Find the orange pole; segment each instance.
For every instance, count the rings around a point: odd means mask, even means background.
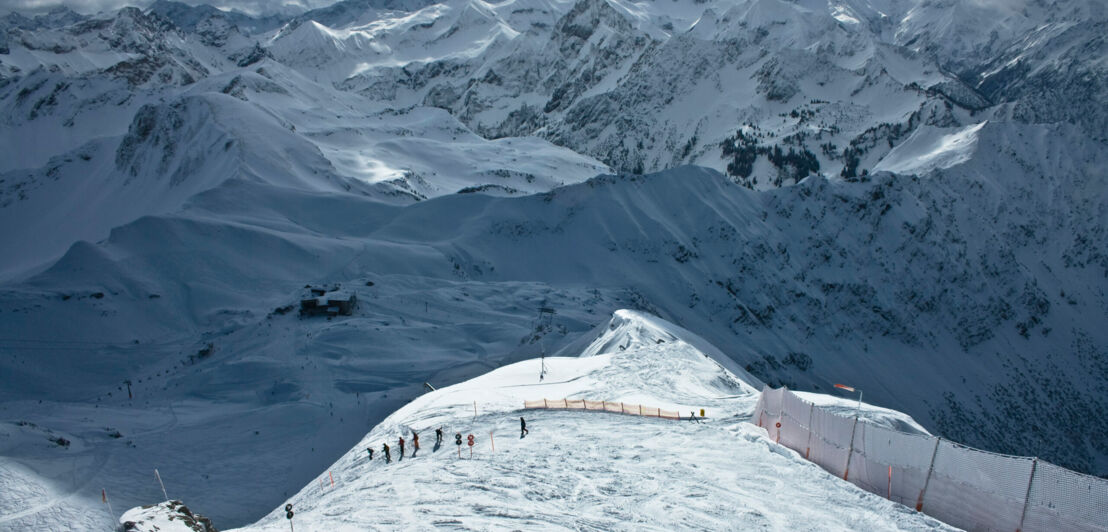
[[[891,464],[888,468],[888,499],[891,500],[891,485],[892,471],[892,467]]]

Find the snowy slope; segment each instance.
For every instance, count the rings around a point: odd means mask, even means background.
[[[0,523],[50,526],[98,505],[97,485],[118,494],[120,507],[157,500],[152,468],[166,475],[170,492],[232,527],[252,521],[313,477],[427,382],[454,383],[504,364],[564,349],[619,308],[645,309],[694,331],[749,373],[768,383],[818,391],[844,381],[864,389],[868,400],[912,414],[927,430],[990,450],[1040,456],[1090,473],[1108,472],[1108,335],[1106,193],[1104,8],[1100,2],[911,1],[457,1],[353,0],[295,17],[258,18],[166,5],[85,16],[62,10],[40,18],[0,15],[0,423],[11,437],[0,458],[21,505],[0,510]],[[294,309],[308,284],[341,284],[362,302],[350,318],[299,320]],[[539,306],[558,309],[552,324],[535,318]],[[67,449],[49,441],[58,434],[74,443]],[[139,393],[125,400],[124,379]]]
[[[949,168],[968,161],[973,157],[977,144],[977,134],[986,123],[982,123],[962,128],[937,128],[930,126],[923,126],[915,131],[902,143],[892,150],[873,167],[875,172],[885,171],[902,174],[924,175],[932,171]]]
[[[3,337],[30,340],[6,343],[4,411],[7,419],[30,421],[88,443],[84,455],[111,467],[81,467],[72,480],[56,479],[72,494],[86,484],[104,484],[126,504],[150,503],[155,466],[175,488],[169,491],[218,521],[240,525],[277,506],[290,485],[303,485],[395,407],[417,394],[423,382],[450,383],[541,352],[555,353],[619,308],[643,309],[686,326],[764,382],[825,391],[836,381],[857,385],[873,403],[910,413],[930,430],[988,450],[1035,454],[1091,471],[1103,466],[1103,375],[1104,243],[1072,238],[1103,231],[1104,188],[1095,177],[1104,160],[1059,162],[1058,153],[1080,143],[1069,129],[1012,128],[990,122],[979,131],[977,153],[1003,153],[1020,144],[1019,157],[979,158],[917,178],[882,174],[859,184],[815,179],[770,193],[750,191],[707,169],[685,168],[652,176],[606,176],[537,196],[452,195],[402,207],[347,194],[311,193],[244,181],[226,183],[194,198],[180,214],[146,217],[116,230],[100,245],[77,245],[48,270],[2,293]],[[338,283],[359,293],[360,307],[349,319],[297,319],[294,310],[305,283]],[[29,456],[15,448],[5,457],[49,477],[49,455]],[[1088,438],[1060,441],[1048,434],[1077,425]],[[535,320],[539,306],[558,310],[550,325]],[[1017,169],[1029,166],[1051,179],[1021,179]],[[134,380],[138,400],[125,399],[122,380]],[[1022,431],[1028,418],[1050,431]],[[105,426],[122,431],[122,441],[110,439]],[[293,465],[281,460],[289,454],[303,457]],[[76,324],[58,332],[55,322]]]
[[[0,258],[0,277],[20,277],[57,259],[72,243],[106,238],[109,230],[144,216],[174,212],[190,197],[229,179],[245,179],[311,191],[340,189],[394,203],[405,203],[461,191],[501,195],[533,193],[586,179],[609,169],[597,161],[533,137],[493,140],[480,138],[447,113],[431,107],[393,107],[316,82],[269,57],[280,50],[266,50],[218,13],[180,14],[163,4],[148,12],[126,9],[61,25],[43,29],[25,21],[7,31],[22,44],[0,58],[7,71],[0,83],[0,138],[11,155],[0,159],[0,219],[5,225],[26,224],[25,230],[7,232],[3,246],[22,251]],[[99,62],[73,60],[74,55],[98,54]],[[180,28],[162,16],[175,16]]]
[[[163,214],[179,209],[190,197],[232,178],[263,180],[277,186],[297,186],[312,190],[342,190],[343,180],[327,173],[330,165],[311,145],[291,135],[268,116],[242,105],[239,101],[221,94],[207,94],[166,104],[142,106],[124,137],[93,141],[72,153],[53,159],[47,171],[14,171],[3,174],[10,187],[0,210],[0,223],[19,229],[5,233],[0,245],[23,252],[3,260],[4,270],[15,271],[32,267],[63,253],[77,240],[97,241],[107,236],[110,230],[145,215]],[[309,182],[300,176],[325,174]]]
[[[40,204],[82,204],[86,187],[72,186],[66,174],[84,175],[90,168],[74,161],[99,160],[94,175],[120,174],[95,153],[111,151],[136,121],[143,104],[172,105],[182,96],[225,92],[250,104],[230,114],[256,139],[269,127],[248,117],[260,109],[295,136],[311,158],[321,153],[327,163],[295,176],[301,182],[313,182],[320,173],[373,187],[387,201],[410,201],[461,191],[503,195],[539,192],[614,169],[643,172],[693,163],[721,170],[750,187],[768,188],[791,184],[815,172],[852,178],[868,170],[918,128],[968,127],[985,119],[1038,122],[1075,121],[1091,136],[1103,139],[1103,62],[1077,56],[1098,44],[1090,36],[1106,14],[1096,3],[1069,1],[1050,17],[1038,6],[1008,6],[1001,2],[977,2],[947,10],[948,3],[798,2],[774,1],[641,3],[514,1],[496,4],[459,0],[447,2],[345,2],[283,21],[161,2],[145,12],[134,8],[88,17],[64,10],[34,19],[12,15],[0,21],[6,45],[0,52],[0,111],[5,120],[0,136],[12,154],[0,161],[5,205],[50,180],[65,181],[22,208],[8,210],[7,219],[58,218]],[[180,204],[177,192],[147,208],[97,178],[88,182],[128,206],[98,220],[82,215],[55,231],[41,225],[7,243],[25,251],[0,265],[0,274],[9,279],[42,267],[76,240],[100,240],[107,230],[145,214],[168,213]],[[1053,78],[1065,78],[1064,99],[1078,105],[1046,107]],[[180,139],[206,158],[222,158],[220,145]],[[228,169],[192,168],[220,182]],[[996,38],[983,44],[976,25],[991,27]],[[81,208],[101,212],[110,210],[94,202]]]
[[[77,240],[97,241],[107,236],[109,230],[145,215],[173,212],[191,197],[228,179],[243,179],[309,191],[340,190],[400,203],[466,190],[508,195],[547,190],[554,186],[580,181],[607,169],[595,161],[534,138],[488,141],[475,136],[439,109],[417,109],[404,112],[362,111],[339,122],[318,120],[333,110],[299,104],[313,87],[293,84],[305,81],[290,74],[295,93],[252,71],[196,85],[180,99],[139,108],[130,124],[116,136],[97,138],[50,159],[45,167],[32,170],[11,170],[0,175],[0,218],[6,225],[23,224],[22,230],[5,233],[3,245],[23,251],[0,260],[0,270],[10,276],[55,259]],[[367,107],[356,100],[337,98],[327,104],[347,110]],[[13,137],[28,133],[29,126],[7,129]],[[35,134],[13,145],[35,142]],[[298,120],[299,130],[288,117]]]
[[[374,23],[374,38],[385,44],[400,39],[408,44],[388,46],[398,50],[428,50],[413,60],[400,51],[364,63],[339,85],[398,105],[423,103],[445,108],[473,129],[489,137],[535,134],[596,157],[620,170],[649,171],[691,162],[726,170],[721,144],[744,124],[755,124],[773,136],[765,146],[810,150],[831,173],[841,170],[840,153],[850,140],[879,123],[900,123],[939,100],[918,90],[940,83],[959,84],[929,62],[882,43],[861,28],[848,28],[819,6],[780,2],[680,2],[668,4],[585,1],[564,5],[518,0],[482,10],[482,24],[456,22],[457,10],[477,10],[472,2],[450,2]],[[434,45],[444,34],[456,39],[457,29],[483,25],[489,29],[450,50],[468,49],[480,42],[488,51],[462,54],[436,52]],[[779,166],[744,179],[761,188],[797,181],[808,173]],[[948,110],[938,115],[921,114],[927,121],[957,120]],[[325,66],[320,73],[348,72],[348,67]],[[341,39],[351,40],[363,30],[347,28]],[[835,144],[835,149],[821,151],[820,144]]]
[[[603,335],[590,344],[585,357],[549,357],[546,378],[539,382],[540,360],[527,360],[422,396],[390,415],[321,475],[324,483],[311,482],[292,498],[294,527],[310,530],[351,530],[437,527],[579,529],[718,529],[927,530],[948,528],[930,518],[856,489],[769,441],[762,430],[746,423],[758,395],[753,388],[681,338],[682,330],[643,313],[618,310]],[[701,424],[597,412],[520,410],[524,399],[545,398],[583,398],[661,406],[686,412],[705,408],[709,417]],[[287,526],[283,506],[253,525],[238,530],[283,530]],[[422,445],[417,454],[400,458],[396,438],[409,438],[412,429],[420,433]],[[458,457],[452,436],[455,432],[476,437],[472,457],[467,446]],[[441,448],[434,446],[434,429],[441,426],[448,437]],[[393,447],[394,463],[386,463],[379,449],[384,442]],[[517,437],[520,414],[528,420],[529,435]],[[367,447],[376,450],[374,461],[368,460]]]

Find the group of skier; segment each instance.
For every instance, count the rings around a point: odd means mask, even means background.
[[[420,448],[418,433],[412,429],[412,442],[413,450],[410,456],[414,457]],[[406,442],[403,436],[399,436],[398,443],[400,454],[398,460],[405,456],[406,448]],[[391,450],[390,446],[385,442],[382,447],[382,451],[385,457],[387,463],[391,463],[392,459]],[[441,443],[442,435],[441,427],[436,430],[436,444]],[[367,448],[370,460],[372,460],[374,452],[372,448]]]
[[[420,449],[418,432],[411,430],[411,440],[413,448],[411,455],[413,458]],[[435,442],[435,451],[442,444],[443,438],[443,430],[441,426],[435,430],[436,439]],[[391,450],[390,446],[385,442],[382,447],[382,451],[385,457],[386,463],[391,463],[392,459]],[[402,435],[398,440],[398,444],[400,451],[399,460],[403,459],[405,452],[405,446],[406,442]],[[524,418],[520,416],[520,435],[521,439],[529,432],[526,426],[526,422]],[[370,461],[374,456],[374,451],[371,447],[367,449]],[[461,441],[460,432],[457,436],[458,441]]]

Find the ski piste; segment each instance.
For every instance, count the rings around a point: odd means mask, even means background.
[[[760,383],[724,358],[697,348],[706,344],[694,334],[644,313],[624,310],[582,340],[577,357],[564,352],[546,359],[548,374],[539,383],[540,360],[528,360],[499,368],[482,376],[423,395],[386,418],[328,470],[335,477],[335,488],[312,481],[288,500],[296,509],[295,526],[313,530],[391,529],[429,527],[564,529],[725,529],[734,528],[775,530],[817,527],[824,530],[945,530],[945,525],[905,507],[860,490],[771,442],[763,430],[748,423]],[[472,455],[445,449],[391,464],[367,460],[363,449],[397,437],[401,430],[438,427],[462,435],[460,448],[465,448],[468,434],[477,436]],[[601,411],[523,410],[523,402],[540,397],[594,397],[629,404],[648,404],[685,413],[681,422]],[[923,430],[906,415],[863,404],[863,416],[877,423]],[[288,529],[282,507],[242,531]],[[494,452],[487,436],[518,432],[520,415],[527,419],[527,438],[497,438]],[[704,408],[707,416],[699,426],[688,421],[687,413]],[[841,404],[841,399],[825,397],[829,405]],[[472,401],[478,403],[478,416],[472,417]]]

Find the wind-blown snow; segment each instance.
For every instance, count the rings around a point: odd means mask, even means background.
[[[978,134],[987,122],[983,122],[978,124],[961,128],[949,129],[936,128],[931,126],[922,126],[911,134],[907,139],[892,150],[874,166],[874,171],[885,171],[903,174],[923,175],[937,169],[945,169],[967,161],[972,157],[977,147]]]

